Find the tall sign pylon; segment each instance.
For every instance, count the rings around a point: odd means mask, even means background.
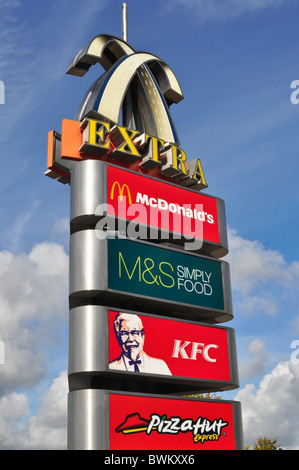
[[[105,71],[87,92],[80,105],[74,120],[63,120],[61,132],[49,131],[47,176],[71,186],[70,243],[68,398],[68,448],[76,450],[158,450],[243,449],[241,404],[235,401],[201,399],[185,395],[231,390],[239,387],[235,333],[233,329],[223,325],[233,318],[229,265],[223,258],[228,252],[224,201],[219,198],[201,192],[207,185],[200,159],[189,161],[180,144],[169,107],[183,100],[183,93],[174,72],[163,60],[150,53],[137,51],[127,43],[127,10],[123,3],[123,39],[105,34],[98,35],[76,54],[66,73],[82,77],[91,66],[99,63]]]

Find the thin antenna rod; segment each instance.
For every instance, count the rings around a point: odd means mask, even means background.
[[[126,43],[128,40],[128,36],[127,19],[127,4],[125,3],[122,4],[123,22],[123,38]]]

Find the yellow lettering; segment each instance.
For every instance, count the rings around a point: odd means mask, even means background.
[[[175,282],[174,278],[169,274],[163,271],[162,267],[160,266],[165,265],[171,266],[170,267],[172,271],[174,270],[171,264],[167,262],[161,262],[159,265],[159,269],[161,273],[170,278],[172,281],[171,285],[167,285],[162,282],[160,274],[159,277],[159,281],[163,287],[170,288],[172,288],[174,286]]]
[[[176,176],[181,177],[189,175],[189,170],[187,170],[186,165],[187,158],[185,152],[181,149],[173,144],[168,144],[168,148],[160,154],[161,161],[166,160],[164,164],[162,165],[161,170],[162,174],[168,177],[172,177]]]
[[[181,149],[180,148],[176,148],[175,159],[174,157],[173,163],[175,168],[177,168],[179,164],[182,173],[185,175],[188,175],[189,173],[189,172],[186,168],[185,164],[187,159],[185,152]]]
[[[200,159],[197,159],[194,171],[192,177],[194,179],[200,184],[202,188],[204,188],[208,186],[206,182],[202,167]]]
[[[122,276],[121,265],[121,260],[123,264],[128,277],[131,280],[133,276],[137,265],[139,265],[139,282],[141,282],[141,270],[140,261],[140,257],[138,257],[136,261],[132,271],[130,275],[129,272],[125,263],[123,256],[121,252],[119,252],[119,278],[123,277]]]
[[[215,434],[196,434],[193,438],[194,443],[196,443],[201,442],[202,444],[206,441],[210,440],[211,441],[218,441],[219,437],[219,435],[214,433]]]
[[[110,132],[110,127],[109,123],[86,118],[83,122],[81,126],[83,130],[83,143],[79,150],[82,152],[88,152],[104,154],[110,149],[110,139],[105,140],[106,134]]]
[[[165,142],[161,139],[147,134],[140,135],[139,131],[126,128],[115,124],[111,129],[108,122],[93,119],[89,118],[85,118],[81,125],[83,136],[80,152],[102,156],[107,155],[110,150],[112,152],[108,155],[113,159],[117,159],[131,164],[139,161],[139,165],[143,168],[149,170],[159,167],[159,172],[164,176],[168,178],[175,178],[183,185],[189,187],[195,187],[199,190],[208,187],[205,177],[200,159],[195,159],[191,161],[187,162],[186,152],[173,143]]]
[[[154,262],[152,259],[148,258],[147,257],[144,261],[145,268],[146,268],[142,275],[142,279],[148,284],[152,284],[155,283],[158,285],[159,285],[157,281],[157,274],[155,277],[151,272],[154,267]],[[151,281],[147,281],[144,276],[148,272],[151,277],[152,280]],[[151,266],[148,266],[147,263],[149,261],[151,262]]]
[[[115,125],[111,130],[110,136],[112,141],[116,148],[114,149],[112,153],[119,157],[119,154],[134,157],[137,159],[141,158],[140,154],[132,141],[138,134],[139,136],[139,131],[126,129],[125,127]]]
[[[163,147],[164,141],[155,137],[147,135],[146,134],[146,139],[150,138],[151,140],[151,157],[150,155],[151,160],[159,164],[161,164],[159,157],[160,145]]]

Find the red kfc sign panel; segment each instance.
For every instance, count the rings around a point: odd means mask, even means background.
[[[154,317],[142,314],[138,315],[134,313],[113,311],[109,310],[109,370],[128,371],[142,373],[160,374],[169,376],[222,381],[231,381],[231,372],[228,343],[227,328],[223,328]]]
[[[235,424],[240,420],[237,416],[240,412],[238,402],[231,402],[219,400],[194,400],[178,398],[166,398],[146,396],[134,396],[122,394],[110,394],[110,450],[138,450],[142,449],[177,450],[235,450],[241,441],[238,435],[238,429],[235,429]]]

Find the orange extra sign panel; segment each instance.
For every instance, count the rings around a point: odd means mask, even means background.
[[[133,396],[122,394],[110,394],[110,450],[132,450],[149,449],[172,450],[233,450],[237,448],[238,437],[236,432],[234,415],[237,411],[236,405],[240,403],[225,402],[221,400],[190,400],[143,396]]]
[[[193,239],[199,239],[216,245],[220,243],[220,233],[218,207],[218,198],[205,195],[145,176],[139,173],[124,170],[107,164],[107,194],[108,214],[119,218],[128,220],[172,234],[178,238]]]

